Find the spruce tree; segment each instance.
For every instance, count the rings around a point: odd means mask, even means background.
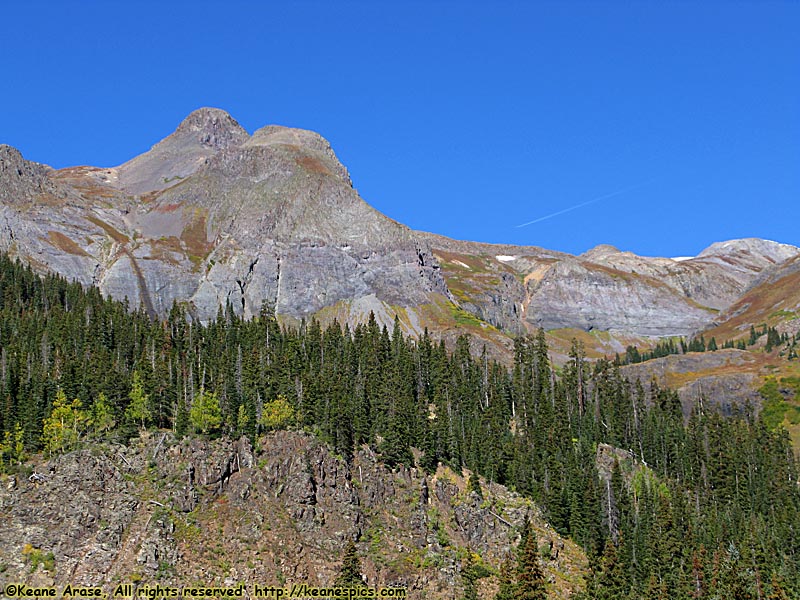
[[[597,600],[621,600],[627,596],[627,583],[624,568],[619,559],[616,546],[611,540],[607,540],[601,560],[601,569],[597,584]]]
[[[777,574],[773,571],[771,579],[771,590],[767,596],[767,600],[789,600],[789,596],[785,590]]]
[[[516,575],[511,553],[508,553],[501,565],[498,578],[499,588],[493,600],[514,600],[516,591]]]
[[[361,566],[355,542],[351,540],[348,543],[343,554],[342,565],[339,572],[334,581],[334,586],[345,588],[355,588],[364,586],[363,577],[361,573]]]
[[[464,592],[462,596],[463,600],[478,600],[477,587],[477,575],[475,567],[475,563],[472,551],[468,549],[466,556],[462,563],[461,575],[463,582]]]
[[[517,584],[514,597],[515,600],[543,600],[547,599],[546,585],[543,571],[539,561],[536,535],[533,531],[529,531],[526,537],[525,544],[520,553],[517,574]]]
[[[475,493],[479,499],[483,500],[484,498],[483,492],[478,475],[473,471],[470,475],[468,479],[467,489],[467,493]]]

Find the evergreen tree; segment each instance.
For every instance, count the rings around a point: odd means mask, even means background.
[[[474,558],[471,550],[467,549],[466,556],[462,562],[461,575],[464,589],[463,600],[478,600],[477,587],[477,576]]]
[[[351,588],[356,588],[364,586],[363,576],[361,572],[361,566],[355,542],[351,540],[347,545],[344,552],[341,567],[334,581],[334,587]]]
[[[473,471],[470,475],[468,479],[467,488],[467,493],[475,493],[479,499],[483,500],[484,498],[483,492],[478,475]]]
[[[511,553],[508,553],[504,559],[500,567],[498,579],[499,586],[496,594],[493,600],[514,600],[516,591],[516,575]]]
[[[771,578],[770,592],[767,596],[767,600],[789,600],[789,596],[785,590],[777,574],[773,571]]]
[[[514,600],[545,600],[547,596],[544,574],[539,560],[536,536],[533,532],[529,530],[524,546],[520,551],[517,575],[517,583]]]
[[[511,486],[540,504],[556,530],[583,545],[592,556],[591,590],[621,569],[628,597],[646,597],[646,592],[674,597],[764,597],[774,591],[769,575],[774,572],[784,578],[777,583],[791,597],[798,594],[791,575],[800,571],[800,497],[798,465],[787,433],[763,423],[768,410],[721,416],[701,401],[686,423],[677,394],[653,384],[648,396],[640,383],[630,384],[608,360],[587,361],[577,342],[559,376],[551,369],[543,331],[515,340],[513,365],[510,370],[482,355],[474,356],[466,336],[458,340],[452,352],[424,336],[417,342],[404,336],[397,321],[391,335],[373,319],[351,330],[333,323],[323,330],[318,322],[281,327],[269,309],[250,321],[237,317],[228,304],[211,323],[193,322],[177,304],[164,322],[56,276],[41,276],[0,254],[0,447],[5,467],[21,462],[23,450],[59,452],[76,446],[88,427],[100,438],[127,420],[133,427],[173,427],[179,437],[192,430],[189,405],[204,393],[217,395],[220,425],[209,425],[237,435],[298,424],[314,431],[346,459],[362,444],[379,445],[387,462],[411,464],[410,447],[424,451],[419,464],[432,472],[439,462]],[[601,444],[630,454],[606,483],[595,466]],[[688,349],[686,339],[663,340],[638,355],[643,360]],[[772,347],[795,342],[766,326],[750,330],[754,342],[763,334]],[[88,414],[65,398],[88,400]],[[718,548],[711,560],[706,560],[704,548]],[[690,341],[694,348],[704,344],[703,337]],[[746,347],[747,337],[735,341],[738,348]],[[742,552],[734,562],[731,544]],[[611,538],[616,562],[609,558]]]
[[[616,546],[611,540],[607,540],[600,562],[600,572],[598,578],[596,596],[597,600],[622,600],[627,597],[629,585],[627,579],[623,566],[619,559]]]

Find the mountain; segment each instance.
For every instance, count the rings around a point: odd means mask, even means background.
[[[40,276],[0,253],[0,529],[0,586],[11,596],[22,586],[131,585],[147,596],[157,586],[328,585],[347,556],[358,558],[371,585],[405,586],[421,597],[488,597],[516,582],[565,598],[585,586],[588,598],[610,590],[628,590],[617,598],[690,597],[702,575],[707,597],[730,597],[768,581],[763,596],[797,597],[797,533],[800,529],[800,473],[782,423],[799,423],[800,378],[776,377],[777,351],[726,349],[704,353],[702,340],[692,340],[688,351],[622,367],[610,361],[586,362],[577,350],[562,367],[552,368],[544,332],[516,339],[512,369],[472,353],[462,337],[452,353],[426,336],[416,340],[367,322],[345,332],[338,324],[283,327],[270,315],[241,320],[227,312],[207,324],[187,322],[178,311],[165,323],[55,275]],[[722,377],[759,366],[771,373],[759,392],[765,401],[761,415],[735,410],[732,401],[708,411],[707,390],[734,391],[748,380]],[[699,409],[688,411],[682,389],[700,364]]]
[[[143,305],[151,314],[166,314],[174,302],[185,303],[193,317],[204,320],[214,317],[220,305],[230,301],[237,313],[257,314],[264,305],[289,318],[309,317],[324,308],[343,303],[358,316],[365,317],[370,311],[389,324],[398,310],[411,309],[449,295],[429,249],[414,232],[373,210],[355,192],[346,169],[339,163],[327,142],[316,133],[279,127],[266,127],[249,136],[226,112],[202,108],[189,116],[172,134],[143,155],[115,168],[76,167],[57,171],[24,160],[17,151],[4,145],[0,151],[0,227],[5,233],[0,248],[40,269],[55,271],[117,298],[127,297],[133,306]]]
[[[162,316],[178,301],[195,319],[208,320],[228,301],[239,315],[252,316],[266,307],[288,321],[316,316],[322,320],[363,321],[372,311],[380,323],[390,324],[397,315],[405,332],[418,335],[426,326],[449,341],[465,330],[500,353],[508,353],[510,336],[544,327],[555,340],[583,336],[598,353],[623,351],[628,343],[666,336],[689,336],[719,324],[744,295],[781,272],[781,265],[800,256],[798,247],[750,238],[713,244],[695,257],[677,259],[640,257],[604,244],[578,256],[538,248],[463,242],[412,230],[379,213],[362,200],[328,142],[314,132],[275,126],[264,127],[251,135],[223,110],[204,108],[191,113],[174,132],[145,153],[115,168],[81,166],[57,170],[25,160],[16,149],[0,145],[0,249],[41,270],[59,273]]]
[[[440,262],[445,280],[459,301],[488,322],[506,330],[521,331],[542,326],[547,330],[571,328],[587,331],[596,330],[638,336],[689,336],[714,322],[719,312],[734,303],[764,273],[772,272],[779,264],[800,254],[798,247],[764,240],[746,239],[714,244],[695,257],[678,259],[642,257],[607,245],[598,246],[578,257],[531,247],[454,242],[443,237],[428,234],[427,238]]]
[[[746,336],[750,326],[765,324],[770,327],[775,327],[780,333],[797,334],[800,329],[800,256],[795,256],[771,269],[765,271],[742,296],[724,310],[706,332],[707,336],[716,335],[719,339],[723,339]]]

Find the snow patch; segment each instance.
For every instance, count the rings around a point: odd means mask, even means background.
[[[670,259],[677,262],[681,262],[693,259],[694,258],[696,258],[692,256],[683,256],[679,257],[673,257]]]
[[[519,257],[515,256],[503,255],[498,255],[497,254],[496,259],[501,262],[507,262],[516,260]]]
[[[455,260],[452,262],[467,269],[472,270],[470,266],[461,261],[457,260]]]

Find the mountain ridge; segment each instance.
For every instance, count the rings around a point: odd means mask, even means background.
[[[194,317],[205,321],[215,315],[219,305],[230,302],[237,314],[254,315],[265,305],[290,320],[328,313],[347,321],[358,321],[371,311],[386,325],[399,315],[406,333],[419,334],[426,325],[443,335],[465,329],[494,345],[498,334],[513,335],[537,329],[576,329],[637,337],[689,336],[718,324],[719,316],[784,262],[800,255],[798,247],[751,237],[714,243],[694,257],[671,258],[643,257],[603,244],[576,256],[537,247],[452,240],[436,234],[412,230],[375,210],[356,193],[349,173],[325,138],[314,132],[268,124],[251,134],[222,109],[202,108],[191,112],[172,133],[142,154],[114,168],[72,167],[56,170],[26,160],[11,146],[0,146],[0,249],[21,258],[41,271],[52,270],[118,298],[127,297],[133,306],[144,304],[153,315],[165,315],[173,302],[183,303]],[[470,323],[458,310],[477,319]]]

